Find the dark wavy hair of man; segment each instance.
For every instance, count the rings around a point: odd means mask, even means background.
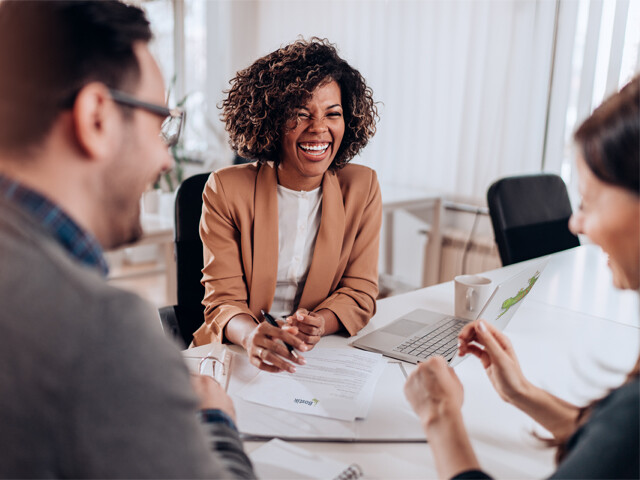
[[[98,81],[113,89],[131,90],[139,83],[140,69],[133,47],[136,42],[147,43],[152,37],[149,23],[141,9],[115,0],[93,1],[33,1],[1,0],[0,5],[0,151],[25,154],[42,143],[61,112],[72,107],[78,91],[88,83]]]
[[[340,87],[345,125],[345,131],[340,147],[330,168],[339,169],[348,163],[368,142],[376,132],[377,109],[372,90],[366,84],[362,75],[339,56],[336,47],[327,40],[314,37],[309,40],[300,39],[257,60],[249,67],[238,72],[230,82],[231,88],[224,92],[228,95],[221,105],[222,113],[221,117],[230,136],[230,146],[242,157],[260,162],[273,161],[278,164],[283,135],[291,128],[291,120],[295,118],[298,109],[310,100],[315,89],[335,80]]]

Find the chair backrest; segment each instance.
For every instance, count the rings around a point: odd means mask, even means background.
[[[176,312],[181,334],[187,346],[191,342],[193,333],[204,323],[204,307],[201,303],[204,297],[204,288],[201,283],[203,263],[203,247],[199,232],[199,224],[201,216],[203,200],[202,195],[209,173],[202,173],[187,178],[179,187],[176,193],[175,208],[175,251],[177,278],[177,299]]]
[[[502,178],[492,184],[487,193],[487,201],[497,244],[503,265],[507,265],[575,247],[580,245],[578,237],[572,234],[567,225],[572,212],[566,186],[560,176],[549,174],[538,174]]]

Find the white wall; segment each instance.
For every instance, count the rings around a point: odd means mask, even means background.
[[[301,35],[326,37],[337,45],[341,54],[365,76],[380,104],[381,118],[377,135],[358,160],[375,168],[384,182],[482,197],[491,181],[500,176],[517,172],[540,171],[554,18],[554,2],[523,0],[515,2],[479,1],[250,1],[212,2],[207,7],[218,12],[225,10],[230,25],[229,48],[231,61],[213,62],[227,71],[228,79],[239,68]]]

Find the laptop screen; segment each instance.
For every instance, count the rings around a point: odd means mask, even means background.
[[[539,278],[542,272],[548,263],[548,259],[534,263],[498,285],[496,289],[479,314],[478,317],[497,326],[500,330],[504,329],[519,307],[524,299],[529,293]]]

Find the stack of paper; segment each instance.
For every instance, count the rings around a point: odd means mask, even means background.
[[[350,349],[324,349],[318,348],[304,354],[307,364],[303,366],[297,364],[295,373],[276,373],[261,372],[246,385],[237,392],[238,396],[247,401],[289,411],[343,420],[353,421],[357,418],[366,418],[370,407],[377,382],[385,368],[386,362],[380,354]]]
[[[278,439],[273,439],[249,454],[258,477],[264,479],[294,479],[298,480],[309,479],[357,479],[362,475],[362,471],[358,465],[348,465],[323,456],[318,455]]]

